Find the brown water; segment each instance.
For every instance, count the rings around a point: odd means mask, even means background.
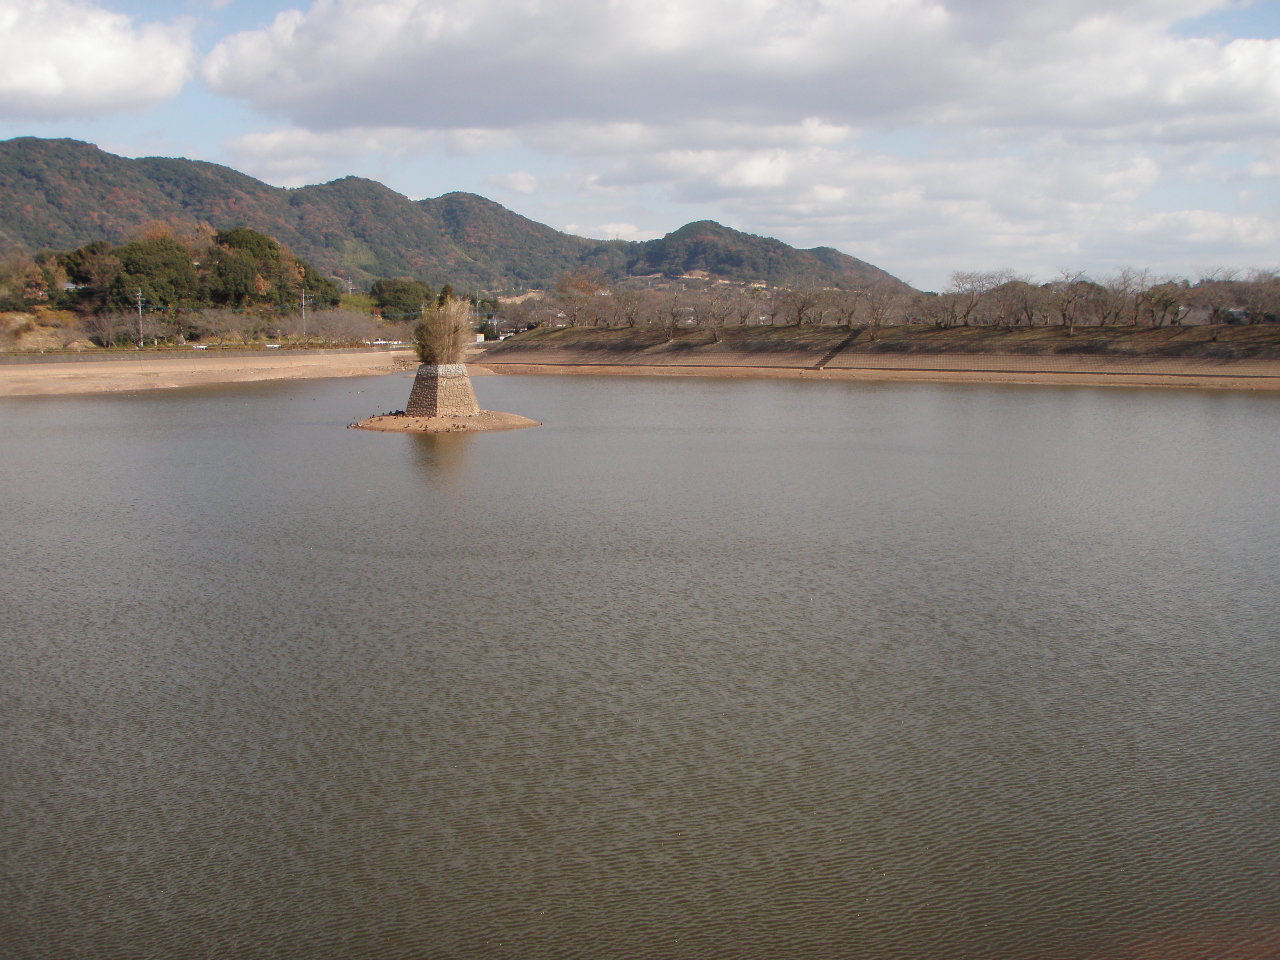
[[[1259,958],[1280,956],[1280,509],[1280,397],[1194,392],[573,378],[484,378],[475,383],[483,405],[545,420],[542,429],[466,437],[418,438],[341,429],[357,417],[403,405],[409,381],[395,377],[0,403],[0,474],[7,518],[0,533],[1,955],[8,958],[949,958]]]

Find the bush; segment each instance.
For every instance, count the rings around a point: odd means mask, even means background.
[[[460,362],[469,339],[471,327],[471,313],[469,303],[450,297],[437,306],[429,307],[423,319],[414,329],[414,344],[421,363],[431,365],[455,364]]]

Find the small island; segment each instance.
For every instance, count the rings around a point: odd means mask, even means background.
[[[480,410],[465,364],[461,362],[471,328],[468,303],[452,296],[445,296],[434,306],[424,307],[423,318],[414,331],[415,348],[420,362],[405,410],[366,418],[352,425],[357,428],[388,432],[439,433],[472,432],[518,429],[541,425],[536,421],[516,414]]]

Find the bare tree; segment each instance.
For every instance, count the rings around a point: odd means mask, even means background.
[[[553,322],[559,311],[558,300],[537,295],[524,298],[516,303],[511,303],[504,306],[504,313],[518,326],[527,328],[547,325]]]
[[[844,289],[834,289],[826,291],[823,304],[824,316],[832,318],[836,325],[851,328],[855,326],[863,310],[863,304],[868,288],[860,286]]]
[[[608,325],[614,326],[634,328],[639,321],[644,309],[644,298],[641,291],[626,287],[615,287],[607,303],[608,317]]]
[[[1043,296],[1040,289],[1030,283],[1029,278],[1006,271],[1000,271],[996,276],[1004,276],[983,295],[980,312],[988,322],[1007,328],[1024,323],[1031,327],[1041,312]]]
[[[1084,272],[1062,269],[1056,279],[1045,285],[1045,295],[1048,308],[1059,324],[1067,328],[1067,336],[1074,336],[1076,324],[1084,308],[1090,287]]]
[[[599,270],[581,270],[565,275],[556,283],[555,294],[568,326],[577,327],[588,323],[599,325],[606,312],[600,305],[600,295],[610,291],[604,276]]]
[[[919,322],[931,324],[939,328],[947,328],[955,317],[954,294],[946,293],[931,293],[921,292],[912,296],[909,308],[910,315]]]
[[[666,341],[670,342],[674,339],[675,333],[691,315],[692,309],[684,303],[683,291],[671,291],[666,298],[659,318]]]
[[[780,297],[776,298],[777,304],[777,312],[775,316],[782,316],[784,324],[802,326],[812,321],[820,300],[820,291],[809,289],[794,289],[785,291]]]
[[[1179,324],[1189,290],[1182,284],[1171,279],[1167,279],[1151,285],[1140,293],[1139,297],[1143,311],[1151,327],[1159,328],[1168,323],[1173,326]]]
[[[711,332],[714,342],[721,342],[725,325],[733,313],[734,307],[730,288],[719,283],[697,291],[691,299],[692,315],[696,323]]]
[[[972,271],[959,271],[951,273],[949,289],[943,294],[946,320],[944,326],[966,326],[975,321],[981,322],[984,317],[978,310],[992,290],[1012,277],[1008,270],[986,272]]]
[[[747,326],[758,319],[761,308],[761,297],[758,291],[747,287],[732,287],[726,300],[726,309],[728,313],[728,319],[736,323],[740,326]]]
[[[1217,267],[1203,272],[1191,291],[1190,303],[1204,311],[1204,322],[1211,324],[1225,323],[1228,319],[1230,309],[1237,305],[1239,293],[1238,288],[1239,271],[1223,267]]]
[[[1240,306],[1248,323],[1255,324],[1280,314],[1280,274],[1273,270],[1253,269],[1248,274],[1245,281],[1239,285],[1239,296]]]
[[[127,341],[137,335],[137,322],[136,317],[115,312],[105,311],[88,315],[86,319],[86,329],[91,339],[103,347],[110,347],[119,342]]]
[[[907,299],[901,291],[890,284],[881,282],[871,284],[863,290],[859,301],[871,332],[871,340],[876,339],[878,328],[901,318],[906,305]]]
[[[1108,321],[1135,326],[1139,324],[1142,313],[1142,295],[1151,285],[1150,270],[1125,267],[1105,280],[1103,285],[1109,293],[1105,319],[1101,325],[1106,325]]]
[[[471,313],[469,304],[465,300],[449,297],[441,304],[426,307],[423,318],[415,328],[414,335],[415,346],[420,362],[426,365],[446,365],[460,363],[471,333]]]
[[[382,335],[384,329],[371,315],[349,310],[335,309],[319,310],[312,314],[308,323],[308,335],[332,342],[350,342],[376,338]]]

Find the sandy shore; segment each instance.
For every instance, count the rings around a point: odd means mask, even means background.
[[[138,355],[80,361],[13,363],[0,364],[0,397],[109,393],[267,380],[364,376],[411,370],[418,364],[411,351],[344,350],[319,353],[264,352],[259,356],[225,356],[216,351],[192,351],[190,355]]]
[[[878,356],[843,354],[822,370],[814,367],[812,356],[727,353],[697,358],[703,362],[602,362],[601,354],[531,352],[500,357],[479,354],[467,362],[471,375],[566,375],[675,376],[911,382],[963,382],[1280,391],[1280,361],[1131,360],[1088,357],[976,355],[912,355]],[[227,356],[211,351],[178,356],[138,354],[105,360],[0,364],[0,397],[108,393],[266,380],[362,376],[411,371],[418,365],[411,351],[335,351],[320,353],[273,352],[250,356]]]

